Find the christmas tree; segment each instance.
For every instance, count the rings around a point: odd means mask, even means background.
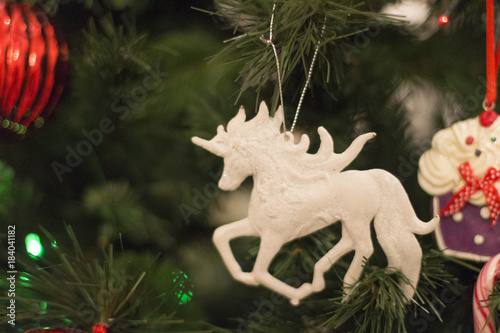
[[[283,118],[275,128],[298,142],[303,133],[310,138],[309,154],[314,154],[333,139],[335,155],[353,148],[359,135],[375,132],[376,137],[359,146],[359,152],[346,169],[384,169],[400,181],[420,221],[430,221],[435,213],[431,208],[432,197],[419,184],[419,159],[430,148],[433,134],[458,122],[481,115],[487,89],[487,19],[485,2],[451,1],[238,0],[192,1],[158,0],[29,0],[16,10],[18,2],[1,0],[0,37],[0,139],[0,217],[2,332],[25,332],[31,329],[66,328],[88,332],[170,332],[174,331],[265,332],[473,332],[473,290],[484,261],[453,257],[439,248],[434,234],[416,236],[423,253],[418,283],[409,300],[403,286],[413,286],[403,270],[387,267],[392,261],[373,225],[369,231],[374,252],[361,260],[363,269],[357,284],[344,286],[343,280],[356,254],[349,250],[324,273],[325,288],[291,305],[290,299],[261,286],[249,286],[233,279],[212,240],[215,228],[247,217],[251,190],[258,186],[248,177],[235,192],[218,188],[225,152],[211,154],[193,144],[191,138],[213,139],[220,124],[230,133],[229,121],[237,116],[240,105],[248,120],[255,117],[263,100],[271,117],[283,110]],[[341,223],[335,223],[283,244],[268,267],[273,276],[295,288],[313,281],[316,263],[345,236]],[[242,237],[230,243],[237,263],[244,272],[251,272],[262,244],[257,237]],[[16,44],[25,52],[26,66],[14,68]],[[493,318],[500,304],[500,293],[496,288],[491,296]],[[288,180],[307,183],[308,168]],[[39,42],[45,45],[39,62],[31,56]],[[35,114],[46,84],[51,94]],[[263,124],[252,129],[256,134],[267,130]],[[35,82],[42,92],[28,94]],[[367,208],[358,202],[355,211]],[[467,138],[468,146],[479,137]],[[500,167],[495,161],[484,167]]]

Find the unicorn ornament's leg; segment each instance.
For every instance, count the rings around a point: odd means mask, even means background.
[[[363,270],[363,261],[369,259],[373,253],[374,250],[371,238],[370,228],[368,223],[367,228],[362,229],[356,229],[356,233],[352,233],[347,230],[345,230],[350,237],[354,244],[355,255],[352,261],[348,270],[345,275],[343,284],[344,292],[344,300],[348,300],[347,299],[352,289],[359,279]],[[343,238],[344,236],[344,228],[343,230]]]
[[[270,289],[290,299],[291,303],[294,305],[298,305],[301,299],[312,293],[310,284],[304,285],[300,288],[295,288],[285,283],[271,275],[268,271],[269,266],[275,256],[281,247],[285,242],[279,239],[277,235],[265,234],[267,235],[262,235],[260,247],[254,268],[252,273],[257,282]]]
[[[314,274],[312,284],[308,283],[304,283],[301,287],[298,288],[297,293],[302,299],[310,295],[310,294],[322,291],[325,287],[324,273],[330,269],[335,263],[339,259],[344,255],[350,251],[354,249],[352,241],[347,234],[343,232],[343,235],[340,241],[330,250],[315,264],[314,269]]]
[[[251,273],[247,273],[242,271],[241,267],[236,260],[234,256],[229,243],[232,239],[244,236],[258,236],[258,233],[252,228],[247,219],[242,220],[224,225],[216,229],[213,236],[213,241],[231,275],[237,280],[246,284],[255,286],[259,284],[254,278]]]
[[[343,256],[354,249],[352,240],[349,236],[349,234],[344,231],[342,233],[342,237],[338,243],[330,250],[315,264],[314,269],[314,274],[312,284],[312,291],[317,292],[322,291],[325,287],[324,273],[330,269],[333,265],[338,260]]]

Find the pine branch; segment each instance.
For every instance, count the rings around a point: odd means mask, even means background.
[[[399,285],[399,281],[409,282],[403,274],[398,270],[394,270],[391,274],[387,274],[386,269],[378,268],[372,270],[353,287],[348,298],[344,302],[343,297],[338,297],[333,299],[334,310],[331,312],[332,316],[324,322],[324,326],[331,329],[337,329],[349,321],[353,324],[355,328],[354,332],[377,332],[392,333],[394,328],[399,332],[406,332],[404,324],[406,312],[406,306],[404,293]]]
[[[72,0],[68,1],[54,0],[29,0],[26,1],[32,5],[37,5],[46,13],[51,16],[55,15],[59,10],[61,5],[69,4],[67,2],[73,2],[83,6],[84,9],[89,11],[92,16],[98,23],[107,36],[111,38],[116,34],[116,27],[121,26],[125,26],[131,33],[135,32],[135,14],[128,9],[136,7],[140,7],[149,1],[134,1],[136,0],[124,1],[96,0]],[[113,13],[115,13],[120,11],[120,24],[116,24]]]
[[[242,83],[240,94],[250,88],[254,88],[258,93],[267,84],[274,82],[273,108],[275,108],[278,98],[278,87],[277,72],[274,53],[271,47],[261,40],[270,38],[270,26],[273,4],[276,3],[273,27],[273,42],[277,49],[280,65],[281,79],[285,87],[290,81],[294,72],[303,71],[304,80],[312,59],[312,55],[317,44],[321,41],[320,53],[322,61],[319,62],[316,72],[336,73],[341,71],[341,63],[332,59],[337,58],[335,46],[337,42],[341,39],[364,30],[370,22],[378,26],[384,24],[397,22],[394,18],[364,10],[362,2],[323,0],[300,1],[296,0],[277,1],[265,0],[251,1],[217,0],[216,5],[218,10],[216,14],[224,17],[239,35],[227,41],[228,45],[213,59],[222,58],[233,64],[243,64],[239,78]],[[331,80],[327,76],[326,83]]]
[[[3,221],[7,215],[9,209],[13,203],[12,196],[12,188],[14,180],[15,172],[11,167],[4,163],[0,159],[0,218],[1,216]]]
[[[16,289],[16,324],[33,325],[37,322],[50,323],[51,326],[60,326],[77,328],[89,331],[96,322],[108,324],[115,332],[147,332],[161,330],[174,330],[173,326],[184,322],[174,318],[175,311],[174,302],[180,302],[174,297],[167,298],[177,293],[178,284],[165,285],[173,291],[169,293],[153,289],[148,283],[147,277],[152,274],[153,268],[152,264],[144,270],[138,272],[130,266],[131,257],[122,256],[119,260],[114,258],[112,246],[102,254],[101,260],[87,261],[77,239],[71,227],[66,227],[71,243],[72,250],[67,249],[53,238],[47,231],[42,229],[52,245],[52,250],[58,259],[51,262],[47,261],[37,266],[28,260],[20,261],[25,270],[21,277],[22,284]],[[8,319],[3,308],[0,324],[6,325]]]
[[[338,329],[345,326],[354,326],[354,332],[375,332],[379,333],[406,332],[405,322],[409,312],[410,307],[399,283],[411,283],[401,272],[402,271],[368,266],[364,269],[369,272],[352,288],[348,298],[339,297],[332,299],[333,309],[330,317],[322,325],[330,329]],[[442,263],[439,256],[435,254],[427,254],[423,260],[420,281],[416,290],[415,299],[411,301],[416,306],[421,307],[427,304],[431,308],[431,312],[441,321],[440,313],[433,304],[440,301],[435,289],[439,287],[445,287],[451,283],[451,276],[442,269]],[[386,273],[390,270],[391,274]]]
[[[144,207],[140,200],[139,196],[129,184],[128,182],[115,182],[109,181],[101,185],[99,185],[88,188],[83,195],[83,204],[87,212],[98,217],[101,222],[99,230],[99,244],[104,247],[114,240],[119,233],[126,239],[130,239],[137,244],[141,244],[147,243],[159,245],[163,249],[167,248],[174,243],[173,237],[166,231],[167,221],[159,217]]]

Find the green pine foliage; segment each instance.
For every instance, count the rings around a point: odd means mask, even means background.
[[[315,71],[315,79],[322,83],[322,88],[330,92],[332,85],[339,85],[339,73],[343,72],[339,43],[344,38],[367,30],[370,24],[378,26],[399,22],[396,18],[379,14],[368,10],[362,1],[327,1],[323,0],[301,1],[294,0],[276,1],[261,0],[257,1],[215,0],[217,10],[216,14],[224,18],[232,29],[235,36],[225,42],[229,44],[218,54],[219,58],[229,58],[228,62],[239,65],[243,64],[239,78],[241,85],[240,93],[252,88],[258,94],[267,86],[274,86],[271,109],[275,109],[278,102],[280,80],[285,88],[289,86],[289,82],[293,79],[292,75],[298,73],[305,79],[300,82],[305,82],[316,46],[321,42],[321,51],[319,57],[321,71]],[[276,56],[280,66],[279,79],[276,63]],[[277,55],[269,43],[272,42],[275,46]],[[271,32],[271,16],[273,25]]]
[[[494,283],[494,287],[488,299],[484,300],[482,304],[485,308],[485,312],[489,314],[487,319],[493,321],[495,329],[500,327],[500,283],[498,280]]]
[[[14,170],[9,166],[4,163],[0,162],[0,217],[5,220],[9,212],[9,208],[13,205],[12,195],[13,187],[13,182],[15,174]]]
[[[125,253],[122,248],[117,254],[110,245],[96,260],[88,261],[71,227],[66,227],[70,244],[65,245],[44,230],[53,259],[38,262],[25,258],[20,260],[22,270],[16,290],[16,327],[11,327],[8,323],[8,310],[3,309],[1,322],[4,331],[11,331],[19,327],[30,328],[40,326],[65,327],[89,331],[94,324],[101,323],[109,325],[113,331],[128,332],[142,332],[175,331],[183,327],[184,320],[175,317],[180,304],[177,297],[179,292],[192,292],[192,290],[182,290],[183,284],[178,282],[173,274],[175,270],[172,264],[167,262],[159,263],[158,256],[144,255],[137,253]],[[2,300],[10,301],[6,296],[2,296]],[[160,277],[163,283],[157,283]],[[185,284],[189,282],[187,275]]]

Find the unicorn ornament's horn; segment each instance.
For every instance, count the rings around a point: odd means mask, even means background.
[[[223,143],[222,145],[223,139],[228,135],[221,124],[217,129],[217,134],[214,138],[209,141],[198,137],[192,137],[191,140],[194,144],[199,146],[216,155],[222,157],[225,155],[227,148]]]

